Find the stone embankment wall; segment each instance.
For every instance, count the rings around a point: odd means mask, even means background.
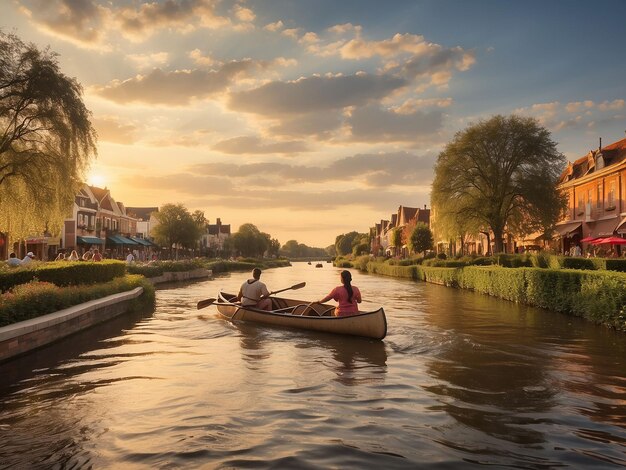
[[[163,275],[151,278],[148,278],[148,281],[152,282],[152,284],[157,284],[171,282],[175,282],[193,280],[204,278],[212,277],[212,271],[204,268],[194,270],[190,271],[174,272],[165,272]]]
[[[131,291],[112,295],[78,305],[53,313],[0,328],[0,361],[6,360],[61,339],[74,333],[128,312],[134,299],[138,298],[143,292],[143,288],[139,287]],[[154,284],[171,282],[188,281],[211,277],[212,271],[205,269],[197,269],[192,271],[178,272],[167,272],[160,276],[147,279]]]
[[[115,317],[128,311],[132,302],[143,293],[143,287],[138,287],[130,291],[111,295],[106,297],[70,307],[66,309],[39,317],[0,328],[0,362],[53,342],[79,331]]]

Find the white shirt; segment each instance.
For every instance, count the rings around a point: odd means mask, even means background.
[[[242,296],[241,302],[243,306],[250,305],[256,305],[262,296],[267,296],[270,294],[265,284],[258,280],[250,279],[242,284],[241,288]]]
[[[22,266],[23,265],[29,264],[32,260],[32,258],[28,255],[24,257],[24,258],[21,262]]]
[[[129,253],[126,258],[126,262],[129,264],[131,264],[134,260],[134,255],[131,253]]]

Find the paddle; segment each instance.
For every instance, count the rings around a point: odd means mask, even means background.
[[[198,302],[197,305],[197,309],[201,309],[209,306],[213,304],[216,300],[215,298],[209,298]]]
[[[268,297],[275,294],[288,290],[296,290],[305,287],[306,282],[302,282],[300,283],[286,288],[271,292]],[[209,306],[213,304],[217,299],[213,298],[208,298],[197,303],[197,309],[201,309]]]
[[[301,282],[301,283],[294,285],[290,287],[274,291],[269,293],[268,297],[275,294],[285,291],[290,290],[296,290],[305,287],[306,283],[307,282]]]

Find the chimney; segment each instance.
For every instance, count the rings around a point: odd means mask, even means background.
[[[427,206],[425,203],[424,205],[424,210],[428,209],[427,208]]]
[[[599,141],[599,151],[601,151],[602,147],[602,139],[600,136]]]
[[[221,226],[221,220],[222,219],[218,218],[217,217],[216,224],[218,227]]]

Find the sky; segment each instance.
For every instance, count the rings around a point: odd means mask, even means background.
[[[430,191],[436,157],[457,132],[497,114],[531,116],[550,131],[558,149],[571,161],[598,147],[623,139],[626,131],[626,0],[523,0],[340,0],[148,0],[116,1],[82,0],[0,0],[0,30],[17,34],[23,40],[57,52],[62,72],[79,80],[98,135],[98,154],[86,178],[91,184],[109,188],[114,199],[128,206],[160,206],[167,203],[182,203],[191,211],[202,210],[211,224],[219,218],[234,231],[249,222],[283,243],[292,240],[319,248],[334,244],[335,236],[353,231],[363,232],[397,211],[398,206],[430,207]]]

